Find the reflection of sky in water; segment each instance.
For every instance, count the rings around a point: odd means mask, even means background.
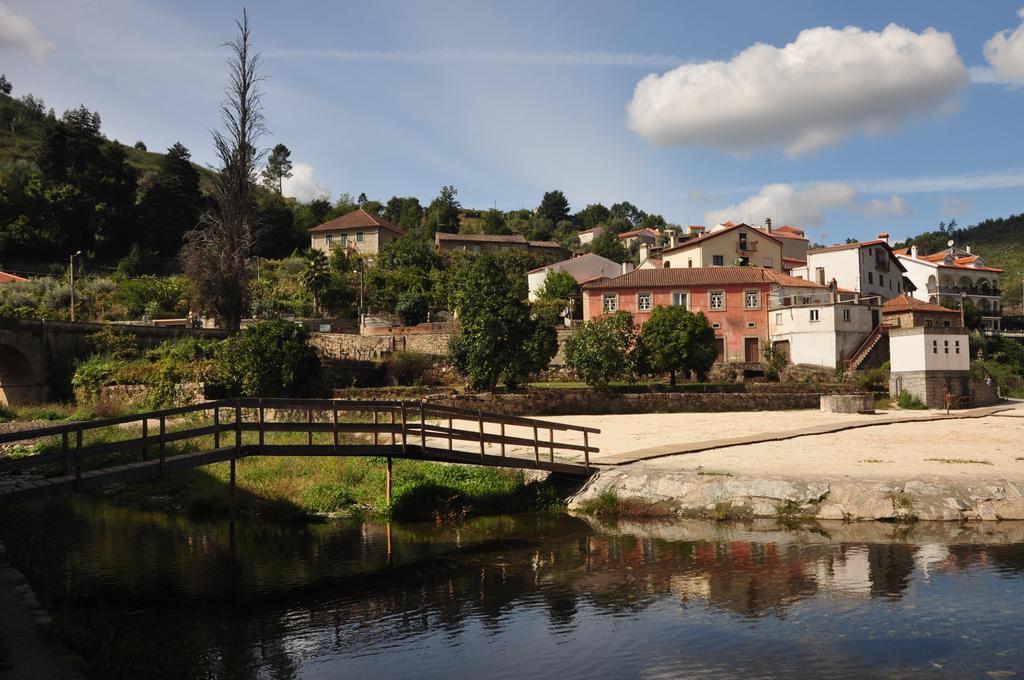
[[[382,524],[325,524],[306,527],[238,524],[232,552],[228,527],[154,513],[136,513],[81,500],[68,506],[38,504],[1,530],[14,559],[21,560],[41,595],[70,609],[121,621],[130,616],[133,644],[150,645],[156,632],[203,651],[214,677],[545,677],[568,678],[625,677],[967,677],[1024,669],[1024,649],[1018,627],[1024,613],[1024,538],[1011,531],[984,543],[953,528],[835,527],[830,534],[783,531],[774,526],[729,527],[702,522],[604,527],[567,517],[480,518],[461,526],[394,525],[389,532]],[[58,523],[69,530],[51,538],[51,551],[35,550],[32,537]]]

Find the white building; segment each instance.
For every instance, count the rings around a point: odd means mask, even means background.
[[[970,299],[981,313],[983,327],[994,330],[1001,329],[1001,292],[999,288],[999,276],[1003,270],[987,266],[981,257],[971,253],[970,248],[963,249],[952,247],[931,255],[920,255],[917,246],[912,246],[909,250],[905,249],[895,252],[905,268],[907,277],[917,287],[913,294],[915,298],[948,307],[959,307],[962,296]]]
[[[806,267],[794,267],[792,275],[825,284],[835,279],[839,287],[857,292],[864,296],[878,296],[885,300],[901,295],[907,288],[904,276],[906,269],[889,245],[888,234],[882,233],[877,240],[837,245],[808,251]]]
[[[579,232],[577,235],[581,245],[585,245],[590,243],[599,235],[604,232],[605,228],[602,226],[598,226],[591,229]]]
[[[537,299],[537,295],[550,271],[563,271],[572,275],[578,283],[590,282],[604,278],[610,278],[624,274],[633,269],[631,263],[620,264],[596,254],[588,253],[583,255],[542,267],[528,272],[528,299],[532,302]]]
[[[841,368],[861,350],[879,325],[880,307],[875,297],[862,298],[859,294],[841,293],[834,289],[817,292],[801,290],[799,295],[787,294],[784,288],[770,299],[768,320],[770,340],[775,347],[782,350],[792,363],[826,369]],[[866,347],[868,352],[874,347]]]

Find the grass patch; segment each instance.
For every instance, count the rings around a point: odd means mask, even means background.
[[[607,488],[598,493],[596,497],[586,500],[579,505],[579,512],[597,517],[630,518],[647,519],[674,517],[672,510],[666,506],[647,502],[634,498],[623,499],[619,497],[617,491],[611,488]]]
[[[993,465],[991,461],[975,459],[955,458],[926,458],[925,462],[937,462],[947,464],[970,464]]]
[[[879,459],[865,459],[858,461],[859,463],[878,464],[892,463],[894,461],[890,461]]]
[[[0,406],[0,422],[68,421],[84,421],[96,419],[97,415],[94,410],[88,407],[71,403],[52,403],[20,406]],[[104,414],[108,415],[119,415],[117,414]]]
[[[696,475],[703,476],[716,476],[731,477],[734,475],[728,472],[708,470],[698,470]]]
[[[897,395],[896,402],[900,409],[914,410],[924,410],[928,407],[916,396],[906,391],[902,391]]]

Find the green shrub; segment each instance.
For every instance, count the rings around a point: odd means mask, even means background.
[[[584,323],[567,341],[565,347],[566,366],[572,370],[590,386],[603,386],[614,380],[633,376],[633,365],[630,353],[635,342],[637,331],[632,315],[625,311],[619,311],[612,315],[601,316]]]
[[[390,378],[398,385],[406,386],[423,385],[427,383],[428,374],[434,363],[433,357],[423,353],[412,351],[400,351],[392,354],[388,362],[387,372]]]
[[[404,326],[411,326],[426,322],[429,309],[429,299],[427,295],[420,291],[408,291],[399,295],[395,308],[395,312],[399,317]]]
[[[280,320],[259,322],[220,342],[215,348],[211,384],[228,396],[259,397],[295,397],[312,395],[319,391],[321,364],[315,348],[309,344],[309,332],[302,326]]]
[[[857,379],[860,386],[865,389],[875,391],[884,391],[888,389],[890,373],[890,362],[886,361],[879,367],[867,369],[860,374]]]
[[[898,395],[896,401],[898,406],[903,409],[916,410],[920,410],[927,409],[927,406],[916,396],[906,391],[901,391]]]

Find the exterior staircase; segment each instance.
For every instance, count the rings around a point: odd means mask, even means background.
[[[867,358],[883,337],[888,335],[888,327],[879,323],[872,331],[858,349],[851,354],[848,358],[844,360],[845,368],[847,374],[851,373],[859,368],[859,367]]]

